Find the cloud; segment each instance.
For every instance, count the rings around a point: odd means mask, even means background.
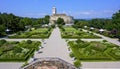
[[[86,11],[77,11],[71,12],[70,10],[71,13],[70,14],[76,18],[102,18],[111,17],[115,11],[113,10],[88,10]]]

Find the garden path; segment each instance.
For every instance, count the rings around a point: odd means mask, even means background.
[[[109,42],[117,45],[120,46],[120,41],[119,43],[118,39],[113,39],[109,37],[106,37],[106,36],[95,33],[93,34],[101,37]],[[86,32],[88,30],[84,30],[84,29],[82,30]]]
[[[47,38],[44,42],[46,43],[44,44],[43,45],[44,48],[43,48],[38,51],[42,51],[42,53],[36,53],[34,56],[34,58],[47,57],[57,57],[62,59],[70,63],[73,63],[72,59],[69,57],[69,52],[71,51],[68,51],[67,41],[66,43],[65,39],[62,39],[60,33],[60,32],[58,27],[56,27],[51,34],[51,35],[48,40]]]

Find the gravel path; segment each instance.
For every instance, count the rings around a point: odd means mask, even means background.
[[[21,67],[23,63],[21,62],[0,62],[0,69],[19,69]]]
[[[46,42],[44,43],[47,43],[42,46],[45,48],[39,50],[43,52],[39,54],[40,53],[36,53],[34,57],[36,58],[45,57],[58,57],[70,63],[73,63],[72,59],[69,57],[69,53],[68,49],[67,44],[64,39],[61,39],[61,37],[60,33],[59,28],[55,28],[57,29],[54,29],[49,39],[44,41]]]
[[[93,34],[101,37],[109,42],[110,42],[119,46],[120,46],[120,41],[119,43],[118,39],[113,39],[109,37],[104,36],[96,33]],[[87,32],[88,30],[83,29],[83,31]],[[90,30],[89,32],[91,32]]]
[[[37,41],[41,41],[41,39],[28,39],[30,38],[22,39],[13,39],[5,38],[1,38],[6,40],[9,41],[19,41],[28,40]],[[1,40],[1,39],[0,38],[0,40]]]
[[[82,62],[82,69],[120,69],[120,62]]]

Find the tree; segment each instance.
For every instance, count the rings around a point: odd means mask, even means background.
[[[49,24],[49,22],[50,16],[48,15],[47,14],[44,18],[44,22],[45,24]]]
[[[114,28],[118,30],[120,30],[120,10],[114,14],[113,15],[112,17],[113,27]]]
[[[0,25],[0,36],[3,36],[5,33],[5,26],[4,25]]]
[[[120,9],[119,11],[114,14],[113,14],[112,18],[113,30],[114,28],[117,32],[115,36],[118,36],[116,37],[120,38]]]
[[[6,43],[7,41],[5,39],[1,39],[3,40],[0,40],[0,46]]]
[[[29,18],[24,18],[19,21],[25,25],[25,26],[28,25],[32,25],[32,20]]]
[[[65,25],[64,19],[62,18],[58,18],[56,22],[58,25]]]
[[[43,18],[39,18],[37,21],[37,25],[38,24],[42,25],[43,23]]]

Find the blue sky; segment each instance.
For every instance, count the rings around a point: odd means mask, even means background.
[[[54,6],[57,8],[57,12],[60,13],[66,13],[68,15],[74,16],[74,18],[81,18],[79,19],[88,18],[107,18],[111,17],[113,13],[118,12],[116,11],[120,10],[120,0],[0,0],[0,12],[3,12],[12,13],[19,16],[28,17],[33,17],[37,18],[44,17],[46,15],[51,15],[52,13],[51,9],[52,9],[53,5]]]

